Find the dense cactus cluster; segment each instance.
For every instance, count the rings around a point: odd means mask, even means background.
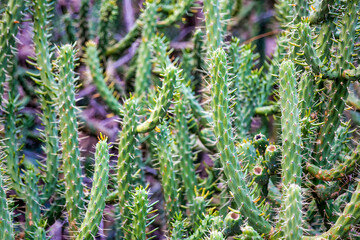
[[[65,239],[153,239],[228,239],[284,239],[289,240],[334,239],[359,239],[360,205],[360,183],[358,179],[358,164],[360,160],[360,146],[357,142],[360,104],[358,99],[360,72],[359,52],[360,28],[360,0],[276,0],[275,12],[279,29],[274,54],[266,61],[258,48],[231,31],[246,7],[241,0],[160,0],[144,0],[140,15],[124,37],[118,41],[116,31],[120,2],[127,4],[132,1],[98,0],[81,0],[77,14],[59,20],[54,11],[56,0],[0,0],[0,105],[1,129],[0,168],[0,239],[52,239],[54,223],[62,221]],[[82,114],[87,97],[77,93],[85,85],[91,85],[104,107],[106,117],[116,117],[119,130],[116,139],[111,139],[101,126],[96,126]],[[191,32],[191,45],[175,50],[170,48],[172,26],[195,13],[202,17],[201,27]],[[27,57],[24,68],[18,59],[18,52],[21,41],[19,29],[25,24],[31,24],[33,55]],[[81,143],[84,135],[81,127],[98,135],[95,151],[84,154]],[[35,157],[27,154],[28,138],[36,138],[42,147]],[[126,67],[119,70],[115,61],[129,50],[132,55]],[[64,21],[62,44],[52,34],[59,21]],[[125,69],[125,84],[119,84],[115,77]],[[28,105],[35,105],[36,112],[23,111]],[[90,168],[84,156],[94,156]],[[113,224],[104,226],[111,215]],[[35,120],[39,123],[34,131]]]

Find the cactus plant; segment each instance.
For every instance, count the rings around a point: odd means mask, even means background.
[[[0,133],[0,239],[49,239],[56,223],[62,222],[66,239],[91,239],[103,234],[110,239],[146,239],[159,238],[191,240],[206,239],[304,239],[357,239],[359,234],[357,225],[360,221],[360,184],[357,178],[360,153],[358,139],[359,83],[359,0],[276,1],[274,15],[280,26],[268,33],[245,40],[252,31],[236,21],[259,21],[265,23],[259,13],[251,10],[258,2],[248,4],[239,0],[163,0],[147,0],[141,5],[133,4],[142,1],[86,0],[70,1],[37,0],[27,1],[0,1],[0,118],[3,128]],[[262,47],[254,41],[277,33],[275,53],[266,62]],[[124,24],[113,24],[123,19],[130,31],[121,38]],[[27,37],[25,26],[31,26],[31,34]],[[21,52],[30,45],[32,54]],[[139,18],[132,22],[133,12]],[[174,26],[182,28],[179,35]]]

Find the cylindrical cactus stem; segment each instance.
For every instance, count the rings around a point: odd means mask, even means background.
[[[6,80],[6,72],[10,63],[12,61],[9,56],[12,56],[12,49],[15,48],[16,41],[16,37],[18,30],[19,23],[21,22],[22,13],[25,3],[23,0],[9,0],[6,7],[4,13],[3,11],[1,20],[0,29],[0,67],[0,96],[2,96],[4,91],[3,86]],[[3,98],[0,98],[0,105],[1,105]]]
[[[141,186],[136,188],[133,194],[133,200],[131,205],[132,219],[131,237],[128,239],[134,240],[147,239],[147,235],[152,232],[147,232],[147,228],[153,221],[156,215],[150,218],[147,216],[151,213],[155,213],[154,212],[151,207],[157,202],[150,204],[148,197],[148,191]]]
[[[81,3],[79,11],[79,20],[78,43],[78,48],[81,49],[85,46],[85,44],[89,39],[90,35],[89,30],[89,25],[88,18],[89,10],[90,0],[81,0]]]
[[[3,176],[2,175],[2,170],[4,170],[0,168],[0,210],[1,208],[0,215],[0,239],[7,239],[11,240],[15,239],[14,236],[14,231],[12,221],[11,214],[6,197],[6,187]]]
[[[359,153],[360,149],[360,145],[358,145],[358,146],[355,150],[351,155],[352,156],[347,156],[344,162],[341,162],[337,164],[330,169],[324,169],[314,164],[308,163],[306,165],[306,171],[312,175],[314,177],[321,180],[328,181],[334,181],[338,179],[346,177],[354,171],[355,171],[357,162],[359,161],[360,154]]]
[[[131,98],[124,103],[125,112],[123,120],[122,130],[119,135],[119,148],[117,171],[118,190],[119,204],[119,209],[122,223],[125,229],[129,228],[131,219],[129,210],[127,207],[130,201],[130,195],[132,180],[132,175],[133,171],[132,167],[136,152],[135,148],[137,140],[136,125],[137,127],[137,115],[136,117],[138,104],[136,98]],[[125,237],[127,232],[124,232]]]
[[[177,67],[170,65],[166,67],[163,74],[164,76],[161,89],[159,91],[158,98],[156,99],[156,103],[155,107],[151,112],[149,119],[148,119],[140,125],[137,126],[136,131],[142,133],[148,132],[154,129],[164,118],[171,103],[175,89],[179,73]]]
[[[351,82],[340,77],[341,78],[334,81],[332,88],[332,94],[329,104],[329,108],[325,114],[325,123],[322,127],[317,141],[320,142],[317,149],[317,158],[319,161],[320,166],[325,166],[325,169],[333,164],[329,161],[328,157],[331,153],[333,144],[334,144],[335,133],[339,126],[341,121],[340,117],[345,108],[345,102],[348,96],[349,92],[348,88]],[[346,11],[343,12],[343,23],[339,37],[339,42],[336,66],[336,71],[339,76],[343,76],[344,70],[348,69],[352,61],[352,54],[354,46],[353,40],[355,36],[355,31],[357,24],[358,16],[357,12],[358,8],[358,1],[351,0],[346,2]]]
[[[292,194],[292,198],[299,202],[300,206],[299,208],[294,208],[291,213],[296,216],[301,216],[301,189],[300,187],[302,174],[301,137],[300,114],[298,107],[298,99],[296,87],[296,73],[294,64],[290,61],[286,60],[281,64],[279,72],[280,86],[279,90],[282,118],[281,116],[282,142],[282,162],[281,160],[282,172],[283,200],[281,206],[280,218],[279,220],[280,234],[290,234],[285,232],[287,229],[290,220],[287,211],[289,211],[286,198],[290,193],[293,194],[298,194],[298,196]],[[301,239],[302,232],[299,230],[294,239]],[[299,190],[289,189],[292,184],[298,186]],[[286,239],[291,239],[291,236],[286,236]],[[300,217],[300,223],[302,218]]]
[[[38,179],[33,168],[31,168],[26,171],[25,176],[25,182],[26,180],[24,195],[25,200],[26,204],[26,210],[25,214],[26,220],[26,235],[28,238],[32,238],[32,236],[35,236],[37,228],[39,227],[40,215],[40,205],[39,200],[38,189],[37,185]]]
[[[337,49],[337,56],[336,69],[339,73],[339,76],[343,76],[344,70],[347,70],[351,65],[353,57],[353,51],[355,42],[353,41],[356,37],[356,31],[359,15],[358,16],[359,7],[358,9],[359,1],[357,0],[347,0],[344,11],[342,13],[342,22],[341,31],[339,35],[339,45]]]
[[[217,146],[220,156],[220,160],[224,169],[224,172],[227,179],[229,188],[233,192],[235,200],[241,212],[248,220],[250,225],[255,227],[259,233],[269,234],[272,230],[272,226],[263,218],[260,212],[256,207],[250,196],[249,190],[245,181],[245,177],[241,169],[238,157],[236,152],[232,130],[231,122],[229,118],[230,114],[229,104],[228,81],[228,73],[226,55],[223,49],[219,48],[210,54],[210,64],[211,92],[214,128],[215,135],[217,139]]]
[[[46,155],[46,165],[47,167],[45,183],[41,196],[41,201],[47,201],[54,192],[55,191],[58,178],[59,158],[59,141],[58,134],[59,134],[57,122],[57,113],[56,109],[53,105],[58,86],[52,73],[51,57],[53,53],[51,48],[49,46],[49,26],[52,14],[50,12],[53,7],[53,2],[44,0],[33,1],[34,7],[34,34],[34,41],[36,57],[36,65],[40,72],[38,77],[33,76],[33,80],[38,84],[40,92],[40,100],[42,111],[42,119],[44,126],[45,149]]]
[[[190,208],[192,223],[196,222],[197,215],[195,211],[193,211],[194,202],[195,194],[195,190],[197,183],[195,172],[195,168],[193,162],[191,145],[192,141],[190,137],[186,115],[186,105],[183,96],[179,95],[175,107],[175,116],[174,120],[175,124],[175,128],[177,132],[174,139],[178,150],[181,172],[182,180],[184,183],[185,191],[188,204]]]
[[[8,93],[8,101],[6,104],[6,111],[7,113],[5,117],[5,139],[4,141],[6,157],[7,172],[12,181],[11,188],[15,189],[17,193],[20,197],[23,193],[23,184],[22,180],[20,176],[20,170],[18,164],[19,159],[18,152],[18,145],[16,120],[16,116],[17,108],[16,109],[17,102],[15,94],[15,90],[12,86]]]
[[[77,79],[74,72],[75,64],[75,51],[72,46],[67,44],[63,46],[59,49],[59,56],[56,62],[58,70],[56,77],[59,84],[58,98],[56,100],[60,119],[59,126],[61,134],[60,141],[61,139],[63,162],[63,169],[65,181],[65,189],[66,207],[68,214],[70,232],[73,236],[78,231],[78,227],[81,221],[81,215],[84,209],[82,178],[82,172],[80,162],[80,154],[78,134],[78,125],[76,115],[77,111],[75,99],[75,88]]]
[[[284,187],[288,186],[291,184],[301,184],[302,171],[301,162],[302,164],[301,149],[301,129],[299,117],[300,115],[298,107],[298,98],[296,88],[296,74],[294,64],[290,61],[285,61],[281,64],[279,73],[280,85],[279,91],[282,116],[281,121],[282,135],[282,149],[283,147],[282,156],[282,182]]]
[[[106,49],[108,45],[110,39],[109,31],[110,25],[114,17],[117,13],[117,5],[116,0],[102,0],[101,3],[100,16],[100,20],[98,32],[99,40],[98,47],[100,55],[100,59],[103,66],[103,68],[105,68],[106,56]]]
[[[219,0],[205,0],[204,3],[204,11],[206,28],[207,42],[208,51],[210,51],[218,48],[222,45],[223,39],[222,29],[221,22],[221,17],[219,4]]]
[[[142,239],[146,239],[147,214],[147,210],[148,204],[149,204],[147,191],[141,187],[135,190],[135,191],[132,209],[133,219],[132,218],[133,226],[131,238],[133,240]]]
[[[284,239],[289,240],[298,240],[302,239],[303,232],[302,227],[302,210],[301,193],[301,189],[299,185],[295,184],[290,184],[292,185],[288,186],[285,192],[284,203],[285,208],[284,211],[283,228],[282,228],[284,235]]]
[[[299,28],[298,27],[300,33],[301,32],[299,41],[302,46],[304,51],[304,55],[306,63],[311,67],[312,71],[316,74],[326,74],[327,76],[330,74],[327,70],[327,66],[325,66],[319,57],[313,45],[314,45],[312,38],[310,25],[309,24],[307,20],[305,19],[300,23]]]
[[[89,239],[93,236],[95,236],[99,228],[99,225],[102,218],[102,214],[105,207],[105,201],[107,194],[107,189],[109,174],[109,148],[107,142],[107,138],[100,135],[100,141],[96,144],[95,161],[95,167],[92,188],[90,194],[90,201],[83,221],[80,228],[80,231],[76,239],[79,240],[84,240]]]
[[[135,79],[135,95],[138,97],[144,96],[148,91],[151,84],[151,71],[152,67],[151,58],[151,40],[155,34],[156,30],[156,1],[152,2],[148,1],[146,5],[146,8],[143,15],[143,21],[144,25],[143,28],[141,41],[138,52],[139,54],[137,58],[137,69]]]
[[[177,179],[176,179],[174,162],[172,158],[171,145],[172,140],[166,123],[163,123],[158,127],[157,132],[158,132],[157,136],[157,150],[158,160],[160,164],[160,170],[164,196],[165,202],[165,207],[167,214],[167,219],[169,223],[175,216],[175,214],[179,212],[179,203],[178,188]]]
[[[193,64],[194,68],[193,72],[194,78],[195,91],[199,91],[201,87],[203,73],[200,71],[205,67],[204,56],[204,33],[199,29],[195,31],[193,38],[194,47],[193,52]]]
[[[100,95],[107,105],[110,110],[115,114],[119,116],[123,116],[123,107],[115,97],[114,98],[113,91],[107,86],[103,75],[103,71],[100,66],[100,62],[98,53],[96,45],[93,41],[86,42],[86,63],[89,68],[92,78],[97,89]]]

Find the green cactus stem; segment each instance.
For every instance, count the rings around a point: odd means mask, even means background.
[[[184,182],[187,201],[190,207],[192,223],[195,223],[197,220],[198,214],[193,210],[195,194],[195,189],[197,185],[197,182],[195,174],[195,168],[193,163],[191,146],[191,142],[186,115],[186,107],[185,109],[186,104],[182,96],[180,95],[177,102],[175,106],[175,116],[174,120],[177,133],[174,139],[178,150],[182,179],[183,183]]]
[[[213,50],[218,48],[222,45],[223,39],[222,40],[223,34],[222,35],[223,28],[222,30],[220,11],[219,4],[219,0],[205,0],[204,3],[204,9],[206,28],[207,40],[207,44],[208,50]]]
[[[302,234],[301,225],[302,215],[301,208],[301,189],[300,187],[302,174],[301,137],[301,132],[299,119],[300,113],[298,107],[298,98],[296,88],[296,84],[295,65],[290,61],[285,61],[281,64],[279,72],[280,85],[279,92],[280,97],[282,118],[281,117],[282,139],[282,160],[281,164],[282,168],[282,176],[283,196],[284,196],[281,208],[282,210],[280,222],[281,230],[284,235],[285,239],[301,239]],[[298,226],[299,228],[289,230],[289,225],[291,222],[292,226]],[[291,199],[293,206],[289,204]]]
[[[184,220],[183,219],[181,212],[179,214],[175,215],[172,225],[171,237],[169,238],[172,240],[185,239],[185,224],[186,224]]]
[[[151,62],[151,40],[156,30],[156,21],[153,20],[156,19],[156,3],[154,2],[152,3],[148,2],[144,13],[142,37],[138,52],[139,54],[137,58],[137,65],[138,67],[136,72],[135,81],[135,95],[139,97],[145,94],[148,90],[151,84],[151,71],[152,67]]]
[[[83,240],[91,238],[93,236],[95,236],[99,228],[99,225],[102,218],[102,214],[105,207],[105,201],[107,194],[107,189],[109,174],[109,148],[107,142],[107,138],[100,135],[100,141],[96,144],[95,161],[95,168],[93,180],[93,185],[90,194],[90,201],[83,221],[80,228],[79,233],[76,239],[79,240]]]
[[[122,130],[119,137],[119,150],[117,170],[118,192],[117,190],[119,201],[119,210],[121,215],[121,219],[124,229],[129,229],[130,223],[130,213],[128,208],[130,199],[130,195],[132,179],[133,167],[134,158],[136,154],[135,151],[135,147],[137,139],[136,127],[137,125],[136,118],[138,104],[136,98],[131,98],[125,102],[124,106],[126,115],[125,113],[123,120]],[[124,233],[126,237],[127,236],[125,231]]]
[[[114,19],[114,18],[117,13],[117,5],[116,0],[102,0],[101,2],[100,17],[99,30],[98,28],[99,40],[98,47],[102,64],[105,69],[106,54],[106,47],[107,49],[110,38],[109,40],[109,33],[108,29],[110,28],[110,25]]]
[[[8,93],[8,101],[6,105],[6,111],[7,113],[5,117],[5,138],[4,143],[5,147],[7,171],[12,181],[11,187],[16,190],[17,194],[21,196],[23,194],[22,189],[23,191],[23,184],[22,180],[20,176],[20,170],[18,164],[19,160],[18,151],[17,126],[16,127],[17,98],[15,95],[15,90],[13,86]]]
[[[279,92],[281,103],[281,107],[282,117],[281,121],[282,131],[282,149],[283,147],[282,156],[282,182],[285,187],[293,183],[299,185],[301,182],[302,172],[301,161],[302,163],[301,150],[301,132],[299,120],[299,109],[297,108],[298,102],[298,98],[296,88],[296,78],[294,64],[290,61],[284,61],[280,67],[280,87]]]
[[[4,92],[3,87],[6,80],[6,72],[12,62],[12,50],[15,46],[16,42],[15,36],[16,37],[18,31],[18,27],[21,21],[22,16],[22,12],[25,6],[25,2],[21,0],[9,0],[6,7],[1,19],[0,26],[0,70],[1,68],[0,75],[0,95],[2,96]],[[0,98],[0,107],[2,104],[2,98]]]
[[[296,184],[291,184],[287,189],[285,194],[284,203],[285,208],[283,224],[284,239],[289,240],[298,240],[302,239],[303,232],[302,225],[302,211],[301,192],[301,188]]]
[[[59,158],[59,147],[57,119],[57,112],[53,104],[58,85],[55,81],[52,71],[51,59],[53,53],[53,49],[49,47],[49,26],[52,14],[51,11],[54,2],[46,0],[42,0],[40,1],[33,1],[34,7],[34,33],[34,39],[36,58],[36,66],[39,70],[39,76],[33,76],[33,80],[38,84],[39,88],[41,106],[43,111],[42,116],[42,120],[45,128],[44,132],[46,159],[46,179],[44,187],[42,191],[41,198],[42,201],[46,201],[55,191],[58,178]]]
[[[77,110],[75,102],[75,85],[76,79],[74,71],[75,65],[75,51],[71,45],[64,45],[59,50],[59,56],[57,59],[57,63],[58,73],[56,77],[59,84],[59,89],[63,89],[62,91],[58,91],[57,103],[60,121],[59,126],[61,137],[60,139],[62,147],[63,164],[63,168],[65,183],[65,189],[66,207],[68,214],[70,234],[74,236],[78,230],[81,220],[80,216],[84,209],[82,178],[82,174],[80,162],[80,156],[78,132],[78,125],[76,116]]]
[[[174,217],[176,213],[179,212],[179,200],[178,187],[177,180],[175,176],[175,168],[172,156],[171,148],[172,140],[168,129],[166,123],[163,123],[156,129],[158,133],[156,137],[157,137],[156,148],[157,146],[157,157],[160,164],[160,170],[163,187],[163,190],[165,202],[165,206],[167,214],[167,219],[169,223]]]
[[[14,233],[13,226],[10,209],[9,208],[8,200],[6,198],[6,190],[7,190],[2,173],[3,169],[0,168],[0,210],[1,208],[0,215],[0,238],[2,239],[6,239],[13,240],[14,238]]]
[[[235,150],[234,139],[230,120],[228,116],[230,116],[230,112],[228,104],[229,99],[228,88],[228,74],[226,53],[220,48],[211,53],[210,57],[211,63],[209,68],[211,72],[210,76],[211,80],[211,91],[214,128],[215,135],[217,139],[217,146],[220,156],[220,160],[224,169],[225,175],[228,181],[228,186],[234,195],[235,201],[240,209],[240,211],[244,216],[248,218],[249,224],[254,227],[261,233],[268,234],[272,231],[272,226],[264,219],[259,211],[250,197],[249,190],[244,180],[245,178],[239,164],[239,160]]]
[[[103,72],[100,66],[100,62],[98,53],[95,42],[90,41],[86,43],[86,63],[90,70],[91,75],[95,85],[100,95],[107,105],[110,110],[115,114],[119,116],[123,116],[123,106],[119,102],[114,96],[113,90],[109,89],[103,76]]]
[[[90,33],[89,32],[89,25],[88,21],[89,7],[90,0],[81,0],[81,5],[79,11],[79,23],[78,40],[79,38],[78,43],[79,49],[82,49],[83,46],[85,46],[85,43],[88,42]]]
[[[132,215],[132,219],[131,240],[147,239],[147,235],[151,234],[153,232],[147,232],[147,228],[154,220],[157,215],[151,216],[153,217],[148,217],[149,214],[156,212],[156,210],[152,210],[153,205],[157,202],[151,203],[149,202],[147,189],[140,186],[135,189],[135,193],[133,195],[133,199],[131,209]]]
[[[178,78],[179,70],[172,65],[168,65],[164,71],[163,76],[164,76],[161,89],[159,91],[158,98],[156,99],[156,103],[155,107],[151,111],[150,117],[146,121],[141,124],[137,126],[136,131],[139,133],[143,133],[148,132],[152,130],[160,123],[161,123],[166,114],[171,102],[175,90],[176,84]]]
[[[33,168],[31,168],[26,171],[25,176],[25,180],[26,182],[24,192],[25,190],[24,196],[25,194],[26,208],[25,216],[26,218],[26,235],[28,238],[32,238],[32,236],[35,236],[37,228],[39,227],[40,217],[40,210],[39,199],[37,183],[38,181],[37,177]]]

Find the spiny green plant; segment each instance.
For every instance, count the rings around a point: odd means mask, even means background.
[[[107,204],[116,209],[114,236],[118,239],[152,239],[159,223],[158,216],[163,219],[159,230],[170,239],[282,239],[296,240],[327,239],[356,239],[360,217],[360,184],[357,179],[360,150],[357,133],[358,127],[349,117],[347,105],[360,100],[350,90],[356,88],[359,77],[359,0],[324,0],[320,1],[278,0],[274,8],[281,30],[277,37],[275,54],[262,67],[256,47],[230,31],[243,1],[230,0],[178,1],[145,1],[139,16],[131,30],[117,43],[117,26],[112,25],[118,13],[116,0],[96,1],[81,0],[77,27],[68,14],[62,31],[68,33],[67,44],[60,45],[50,36],[54,30],[51,26],[59,26],[53,13],[56,0],[23,1],[9,0],[1,11],[0,34],[0,115],[3,125],[0,154],[0,239],[13,239],[24,232],[26,239],[47,239],[51,237],[47,230],[56,220],[64,220],[70,239],[91,239],[102,233],[101,224]],[[106,137],[101,134],[95,149],[94,171],[83,171],[79,122],[85,103],[76,101],[78,84],[86,87],[93,84],[104,106],[118,119],[118,138],[115,142],[117,156],[114,165]],[[173,37],[169,32],[171,24],[179,22],[201,9],[204,17],[203,27],[191,34],[193,44],[176,52],[169,47]],[[25,21],[32,21],[34,56],[29,58],[25,83],[19,79],[19,69],[24,68],[17,59],[17,31]],[[138,49],[129,66],[110,73],[112,63],[132,45],[136,47],[136,39],[141,37]],[[41,135],[30,135],[25,107],[32,104],[39,110],[37,121],[42,123]],[[26,151],[28,138],[41,138],[43,150],[40,157],[29,158]],[[113,86],[117,84],[112,76],[122,76],[124,69],[127,81],[134,89],[117,85],[121,98]],[[278,129],[278,134],[269,139],[272,129],[267,125],[271,120]],[[30,78],[34,90],[20,91]],[[10,215],[14,212],[26,216],[23,223]],[[101,18],[94,22],[88,22],[89,14],[94,13]],[[83,182],[92,177],[91,191]],[[158,193],[152,181],[161,182]],[[149,182],[144,179],[158,178]],[[83,121],[85,127],[91,124]],[[78,62],[79,55],[84,61]]]

